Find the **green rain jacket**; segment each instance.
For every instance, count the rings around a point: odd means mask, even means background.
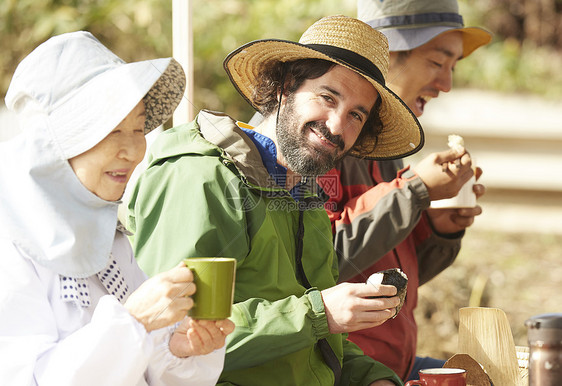
[[[150,149],[148,168],[140,178],[133,192],[129,206],[128,226],[135,234],[132,240],[136,255],[142,268],[151,275],[173,268],[185,257],[235,257],[237,262],[234,304],[231,318],[237,327],[228,337],[224,370],[218,383],[222,385],[292,385],[334,385],[334,376],[316,344],[319,339],[326,338],[343,367],[340,385],[367,385],[378,379],[390,379],[400,386],[402,382],[390,369],[368,357],[353,343],[346,340],[347,334],[330,334],[320,291],[335,285],[338,273],[337,261],[333,249],[331,225],[318,194],[311,189],[306,199],[299,201],[307,207],[303,212],[304,228],[302,265],[312,289],[303,286],[296,273],[295,255],[299,220],[299,205],[286,190],[276,185],[264,166],[260,154],[252,140],[226,115],[201,111],[194,122],[164,131]]]

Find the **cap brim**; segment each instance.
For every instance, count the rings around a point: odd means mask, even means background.
[[[484,45],[490,42],[492,38],[492,34],[484,29],[477,27],[467,27],[459,28],[447,26],[427,26],[416,28],[403,28],[399,29],[395,28],[383,29],[380,30],[388,39],[390,51],[405,51],[414,49],[428,42],[438,36],[444,33],[454,31],[460,31],[463,35],[463,58],[468,56],[479,47]]]
[[[240,94],[257,110],[259,110],[253,100],[254,88],[257,84],[257,80],[263,69],[269,63],[278,61],[287,62],[303,59],[321,59],[333,62],[357,72],[372,84],[378,92],[382,100],[380,115],[383,126],[383,132],[376,138],[365,138],[367,142],[371,141],[374,146],[367,143],[361,148],[375,148],[369,154],[361,154],[354,150],[350,151],[350,155],[363,158],[382,160],[400,158],[414,153],[420,150],[424,142],[423,130],[416,117],[399,97],[386,87],[357,69],[338,59],[303,44],[284,40],[268,39],[255,41],[242,46],[228,55],[223,64],[226,71],[231,81]]]
[[[463,57],[467,57],[474,51],[478,48],[489,43],[492,39],[492,34],[488,31],[482,28],[476,27],[466,27],[461,29],[461,31],[463,34]]]

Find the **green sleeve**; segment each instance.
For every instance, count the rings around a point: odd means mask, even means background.
[[[240,210],[240,199],[236,196],[238,189],[231,189],[231,185],[239,182],[234,173],[220,162],[220,158],[200,155],[171,158],[162,163],[151,166],[139,179],[131,198],[129,209],[128,227],[134,234],[132,242],[135,255],[142,269],[150,276],[172,268],[185,258],[194,257],[234,257],[240,262],[248,255],[249,243],[244,210]]]
[[[328,336],[329,332],[320,291],[312,287],[301,297],[292,296],[273,302],[255,298],[236,304],[231,319],[236,323],[236,330],[227,337],[227,351],[224,371],[229,371],[256,366],[268,362],[303,349],[308,349],[320,339]]]
[[[347,340],[347,334],[343,334],[344,344],[344,358],[342,372],[341,385],[368,386],[373,382],[378,380],[387,379],[392,381],[397,385],[403,386],[403,382],[391,369],[369,357],[365,355],[359,347],[352,342]]]
[[[129,206],[129,228],[134,232],[133,243],[136,256],[142,268],[150,275],[170,269],[184,258],[200,256],[220,256],[237,258],[239,267],[253,270],[257,269],[249,257],[251,236],[259,226],[259,213],[243,210],[242,206],[249,204],[252,194],[231,169],[218,161],[214,162],[207,157],[183,156],[151,167],[140,177]],[[236,296],[231,318],[237,327],[228,337],[225,370],[250,367],[311,346],[319,339],[329,335],[325,313],[320,292],[313,288],[300,296],[291,296],[275,301],[270,301],[260,298],[252,298],[242,301]]]

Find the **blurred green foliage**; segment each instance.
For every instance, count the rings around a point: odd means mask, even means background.
[[[170,57],[171,49],[171,18],[171,3],[154,0],[0,0],[0,41],[2,53],[0,57],[0,95],[3,99],[14,71],[18,63],[37,46],[52,36],[78,30],[88,30],[113,51],[125,60],[137,60],[155,57],[159,53]]]
[[[76,30],[88,30],[125,61],[172,56],[172,0],[0,0],[0,38],[2,53],[0,57],[0,98],[4,97],[17,63],[35,47],[53,35]],[[322,16],[334,14],[356,15],[356,0],[192,0],[194,45],[194,99],[195,111],[204,108],[224,111],[242,121],[251,118],[252,110],[232,87],[222,67],[224,57],[240,45],[255,39],[274,38],[297,40],[307,27]],[[491,89],[508,92],[535,93],[554,98],[562,98],[562,76],[558,70],[562,64],[560,50],[515,36],[496,34],[492,44],[479,50],[456,67],[455,82],[457,86]],[[512,13],[513,3],[524,3],[536,0],[519,0],[510,2],[506,0],[459,0],[466,25],[485,25],[495,33],[493,26],[516,25],[520,18]],[[557,13],[561,0],[551,0]],[[507,18],[492,18],[497,14],[511,16]]]
[[[193,0],[194,68],[195,89],[194,94],[196,111],[203,107],[226,112],[237,119],[247,121],[252,117],[253,110],[233,88],[223,68],[223,59],[232,51],[241,45],[257,39],[272,38],[298,40],[305,29],[321,17],[331,14],[343,14],[354,17],[356,13],[356,0],[337,1],[333,0],[285,0],[281,1],[271,0],[211,0],[205,1]]]
[[[530,93],[540,95],[546,98],[560,100],[562,96],[562,35],[562,0],[459,0],[459,5],[466,26],[484,26],[495,35],[490,44],[477,50],[464,62],[459,63],[455,71],[455,86],[489,89],[510,93]]]
[[[88,30],[110,49],[127,62],[172,55],[172,1],[152,0],[0,0],[0,40],[3,54],[0,58],[0,98],[4,98],[12,75],[19,61],[38,45],[54,35],[77,30]],[[244,43],[261,38],[276,38],[296,40],[308,26],[321,17],[330,14],[355,15],[355,0],[308,0],[192,0],[193,15],[192,20],[194,40],[194,101],[195,111],[206,108],[227,112],[238,119],[249,120],[253,111],[231,85],[222,67],[223,60],[228,53]]]

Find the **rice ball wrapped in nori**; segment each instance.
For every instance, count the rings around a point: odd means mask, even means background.
[[[397,296],[399,297],[400,301],[399,305],[396,308],[396,313],[393,318],[395,318],[398,313],[401,309],[404,303],[406,295],[408,279],[406,274],[397,268],[390,269],[384,270],[371,275],[367,280],[367,284],[371,284],[376,285],[380,284],[389,285],[394,285],[397,289]]]

